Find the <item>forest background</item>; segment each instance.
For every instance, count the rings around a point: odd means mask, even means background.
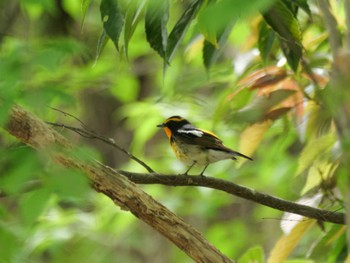
[[[350,157],[349,83],[350,69],[350,1],[265,0],[261,1],[223,0],[219,1],[91,0],[32,0],[10,1],[1,0],[0,5],[0,123],[2,127],[0,135],[0,248],[1,262],[206,262],[203,255],[220,255],[228,262],[344,262],[348,254],[346,219]],[[224,161],[208,166],[206,178],[177,176],[187,169],[174,157],[164,133],[155,126],[171,115],[181,115],[200,127],[214,132],[231,148],[253,157],[254,162]],[[73,156],[82,162],[92,163],[108,174],[109,166],[117,170],[114,175],[126,181],[127,171],[141,178],[139,183],[145,183],[145,178],[155,178],[155,182],[142,185],[128,184],[130,200],[146,193],[171,211],[185,222],[184,229],[196,228],[202,238],[212,244],[202,250],[176,238],[180,233],[174,225],[163,232],[151,223],[165,215],[162,210],[150,212],[150,221],[144,219],[141,209],[120,200],[117,190],[113,200],[110,190],[99,185],[83,165],[69,164],[65,156]],[[241,191],[241,197],[211,187],[212,181],[231,187],[233,183],[248,187],[247,194],[264,193],[287,200],[323,209],[311,219],[291,213],[290,206],[284,205],[277,209],[261,195],[253,202]],[[64,150],[64,156],[55,155],[57,149],[48,145],[57,134],[63,135],[75,150]],[[191,170],[191,176],[200,173],[199,168]],[[338,220],[330,220],[327,216],[337,216]]]

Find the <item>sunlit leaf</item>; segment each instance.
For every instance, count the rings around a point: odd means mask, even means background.
[[[263,247],[257,246],[256,246],[249,249],[242,255],[238,261],[240,263],[264,263],[264,257],[265,259]]]
[[[137,0],[129,2],[129,4],[125,15],[124,36],[124,40],[123,38],[124,44],[124,51],[127,56],[128,54],[128,50],[129,42],[134,33],[139,21],[140,21],[142,11],[144,8],[147,0]]]
[[[327,133],[330,131],[332,121],[332,117],[329,111],[324,107],[319,105],[313,101],[308,101],[307,104],[305,111],[305,115],[303,119],[302,120],[306,126],[305,133],[305,135],[306,139],[310,139]]]
[[[186,60],[189,61],[193,60],[194,59],[198,56],[201,56],[204,44],[205,38],[201,35],[191,41],[187,46],[185,50]]]
[[[305,184],[301,192],[301,195],[303,195],[309,191],[310,190],[318,186],[323,182],[325,182],[331,178],[333,176],[334,172],[338,165],[336,164],[325,161],[315,161],[313,165],[310,168],[307,175],[307,179]]]
[[[330,133],[317,138],[315,138],[308,143],[304,148],[299,158],[299,162],[297,171],[296,175],[298,175],[313,164],[314,161],[322,154],[329,151],[333,146],[336,141],[336,139],[335,134],[331,133]]]
[[[268,120],[261,123],[256,123],[247,127],[241,134],[240,136],[239,147],[239,152],[241,152],[245,154],[245,155],[252,156],[253,154],[259,146],[266,132],[271,125],[273,121]]]
[[[120,9],[119,8],[118,1],[116,0],[102,0],[100,5],[101,19],[103,23],[103,27],[106,35],[112,40],[118,51],[119,49],[119,37],[123,26],[124,20],[123,16]]]
[[[283,235],[277,242],[270,253],[269,257],[267,261],[269,263],[277,263],[284,262],[284,261],[293,251],[296,246],[304,235],[316,222],[316,220],[312,219],[305,219],[297,224],[293,229],[288,235]]]
[[[196,16],[200,7],[203,4],[204,0],[197,0],[193,2],[188,6],[188,7],[183,13],[180,19],[178,20],[173,29],[169,35],[167,43],[166,52],[168,60],[171,61],[173,56],[182,40],[186,32],[192,21]]]
[[[167,28],[167,24],[169,17],[169,0],[160,1],[154,0],[149,0],[147,6],[146,14],[145,19],[145,26],[146,38],[150,45],[165,61],[167,63],[168,61],[166,57],[167,41],[168,37]]]

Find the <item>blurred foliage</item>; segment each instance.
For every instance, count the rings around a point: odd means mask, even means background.
[[[228,146],[254,158],[250,163],[225,161],[208,166],[207,175],[233,181],[266,193],[335,211],[343,211],[344,184],[347,174],[338,172],[341,151],[331,114],[322,102],[321,91],[329,89],[329,72],[332,66],[328,35],[316,1],[269,0],[259,1],[225,0],[218,1],[190,0],[185,1],[127,0],[42,0],[0,1],[0,124],[6,123],[9,110],[14,103],[21,104],[45,120],[79,126],[77,120],[52,109],[57,108],[77,117],[93,130],[111,138],[143,160],[159,173],[182,173],[186,168],[174,158],[165,135],[155,127],[170,115],[182,115],[198,126],[215,131]],[[17,142],[2,129],[0,163],[0,249],[2,262],[192,262],[183,252],[128,213],[120,210],[107,198],[90,190],[85,177],[75,171],[59,168],[45,156]],[[345,227],[326,223],[321,225],[300,217],[295,220],[277,211],[209,189],[149,185],[142,188],[196,228],[223,253],[242,262],[321,262],[342,262],[347,257]],[[112,166],[137,172],[145,172],[144,168],[109,147],[98,142],[87,140],[64,130],[60,130],[81,148],[76,154],[81,157],[99,159]],[[331,7],[342,31],[344,23],[342,2],[331,0]],[[289,225],[289,231],[281,232],[280,223]]]

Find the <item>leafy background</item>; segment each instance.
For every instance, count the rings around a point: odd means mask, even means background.
[[[68,112],[81,120],[91,129],[114,140],[159,172],[177,174],[187,168],[174,158],[165,135],[155,126],[171,115],[182,115],[198,126],[216,132],[228,146],[254,158],[254,163],[224,161],[208,167],[206,174],[238,183],[289,200],[298,200],[333,211],[343,210],[346,175],[338,170],[341,151],[330,111],[323,103],[321,93],[329,88],[329,74],[332,64],[329,41],[319,7],[315,1],[298,0],[230,1],[201,1],[111,0],[93,1],[85,0],[45,1],[22,0],[18,1],[0,1],[0,95],[2,99],[0,122],[5,124],[10,107],[15,103],[22,105],[45,120],[79,126],[78,120],[53,109]],[[59,168],[46,157],[17,142],[1,129],[0,186],[0,249],[3,262],[192,262],[183,252],[128,213],[120,210],[103,195],[92,192],[84,176],[74,171]],[[344,225],[322,224],[285,215],[281,212],[209,189],[148,185],[143,189],[199,230],[215,246],[226,255],[242,262],[284,262],[298,262],[343,261],[347,254]],[[144,173],[143,168],[107,145],[60,130],[81,148],[78,153],[84,158],[96,158],[113,167]],[[340,29],[345,30],[342,2],[330,1]]]

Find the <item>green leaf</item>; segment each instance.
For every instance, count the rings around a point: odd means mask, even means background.
[[[331,255],[339,239],[343,239],[342,238],[346,233],[346,226],[342,225],[338,225],[334,224],[336,225],[331,225],[329,230],[323,235],[321,239],[320,238],[311,252],[310,257],[311,258],[315,260],[314,262],[321,262],[324,258],[324,254],[325,250],[327,251],[327,255]],[[331,262],[338,262],[336,261],[328,261]],[[343,261],[338,261],[341,262],[345,262]]]
[[[299,64],[300,59],[302,55],[302,47],[292,42],[287,41],[280,37],[279,39],[280,43],[280,46],[284,55],[286,58],[289,65],[292,69],[295,73],[296,72]]]
[[[0,173],[0,184],[1,188],[5,193],[10,195],[18,193],[25,187],[27,182],[36,178],[36,174],[40,171],[41,164],[37,154],[34,150],[26,146],[22,146],[22,148],[12,149],[5,149],[0,152],[0,168],[1,166]],[[20,165],[16,162],[20,159]]]
[[[199,0],[192,2],[192,3],[183,13],[181,17],[177,22],[170,34],[168,38],[167,46],[166,49],[166,53],[168,61],[171,61],[173,56],[175,52],[182,40],[191,22],[195,17],[204,1],[205,0]]]
[[[219,57],[222,53],[223,52],[223,48],[228,39],[230,33],[236,21],[232,21],[231,24],[227,25],[223,32],[219,33],[217,37],[216,36],[217,41],[217,45],[216,46],[207,40],[205,40],[203,48],[203,58],[204,64],[206,69],[209,70],[212,65],[215,64]]]
[[[260,246],[256,246],[247,250],[241,257],[238,261],[240,263],[253,263],[251,262],[258,263],[263,263],[264,261],[264,251],[262,247]]]
[[[82,28],[84,24],[87,11],[87,10],[89,7],[91,3],[91,0],[82,0],[81,5],[82,19],[81,24],[81,28]]]
[[[123,16],[119,8],[117,0],[102,0],[100,5],[101,19],[103,23],[103,27],[106,35],[112,40],[118,51],[119,49],[118,43],[119,39],[119,38],[123,25],[124,21]]]
[[[281,1],[277,1],[274,5],[263,14],[265,21],[283,38],[291,42],[296,42],[300,44],[301,42],[301,32],[298,20],[294,17],[292,13]]]
[[[254,11],[264,10],[270,6],[276,0],[253,0],[249,1],[235,0],[223,0],[213,4],[210,4],[201,10],[198,17],[198,26],[200,30],[205,37],[212,45],[217,46],[216,37],[219,32],[223,32],[227,25],[232,24],[235,20],[239,18],[244,17],[251,15]]]
[[[309,6],[307,2],[307,0],[282,0],[285,5],[289,7],[289,9],[294,11],[294,10],[296,11],[292,13],[296,15],[298,10],[298,7],[305,11],[307,14],[311,16],[311,11]]]
[[[293,0],[295,1],[291,1],[300,7],[302,9],[309,15],[311,16],[311,10],[308,4],[307,0]],[[292,0],[288,0],[290,1]]]
[[[323,182],[329,181],[332,176],[333,178],[333,174],[338,166],[339,165],[325,161],[315,160],[313,164],[308,171],[306,182],[302,190],[301,191],[301,195],[305,194],[312,189],[316,187],[320,187],[318,186]]]
[[[336,139],[335,134],[331,133],[330,133],[317,138],[315,138],[308,143],[304,148],[299,158],[299,163],[296,175],[298,175],[301,173],[313,164],[316,159],[320,157],[320,155],[330,151],[336,141]]]
[[[128,48],[129,42],[134,33],[138,23],[139,22],[141,17],[140,15],[145,6],[145,4],[147,0],[134,0],[129,3],[126,13],[125,17],[124,34],[124,51],[127,57],[128,55]]]
[[[100,37],[99,37],[96,50],[95,60],[94,64],[95,62],[95,65],[100,55],[107,43],[109,39],[108,35],[107,35],[105,30],[103,30],[103,31]]]
[[[148,3],[146,12],[145,23],[146,38],[152,48],[167,62],[166,51],[168,35],[166,26],[168,21],[169,15],[169,1],[167,0],[157,1],[159,0],[150,0]]]
[[[332,248],[329,252],[328,262],[346,262],[349,260],[346,260],[348,255],[347,248],[346,236],[347,235],[343,234],[336,240],[335,240]]]
[[[50,172],[51,172],[51,177],[47,179],[46,184],[51,191],[56,193],[60,198],[65,199],[71,201],[76,201],[78,202],[84,199],[89,191],[89,186],[87,178],[80,172],[75,170],[61,168],[59,167],[53,167]]]
[[[23,247],[21,243],[20,238],[16,235],[14,230],[10,226],[14,224],[12,223],[11,225],[7,226],[1,223],[0,226],[0,238],[1,256],[1,261],[4,262],[13,262],[15,257],[22,251]]]
[[[47,189],[38,189],[40,190],[33,191],[24,195],[20,203],[21,213],[24,220],[27,224],[30,224],[36,221],[37,218],[41,215],[45,208],[49,199],[51,192]]]
[[[281,1],[277,1],[270,9],[263,14],[265,20],[273,29],[280,37],[280,42],[281,48],[291,68],[296,72],[302,53],[302,47],[301,40],[302,36],[300,28],[298,21],[290,10]]]
[[[259,32],[258,42],[258,46],[260,53],[260,55],[264,62],[266,62],[267,61],[269,56],[271,53],[273,45],[275,41],[275,35],[274,31],[270,29],[264,21],[261,24]]]

